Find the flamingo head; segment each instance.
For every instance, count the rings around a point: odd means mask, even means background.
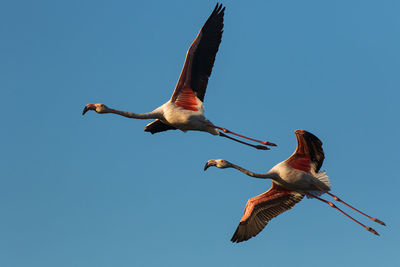
[[[227,168],[231,167],[231,163],[223,159],[217,159],[215,160],[208,160],[205,166],[204,167],[204,171],[208,169],[211,166],[215,166],[215,167],[223,169],[223,168]]]
[[[108,107],[106,105],[99,103],[95,104],[87,104],[83,110],[82,115],[84,115],[87,111],[92,110],[96,111],[98,113],[107,113],[108,111]]]

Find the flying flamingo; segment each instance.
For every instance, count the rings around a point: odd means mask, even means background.
[[[130,118],[139,119],[156,119],[145,127],[145,131],[153,134],[164,131],[178,129],[184,132],[190,130],[207,132],[213,135],[219,135],[250,146],[259,149],[268,150],[268,147],[260,145],[253,145],[229,136],[226,133],[232,134],[264,145],[277,146],[273,143],[249,138],[214,125],[204,115],[204,111],[203,102],[209,77],[211,73],[222,36],[223,30],[223,23],[225,7],[218,3],[187,52],[185,62],[174,92],[170,100],[161,106],[148,113],[133,113],[109,108],[103,104],[89,104],[85,106],[82,116],[89,110],[93,110],[100,114],[107,113],[113,113]]]
[[[333,197],[336,201],[340,202],[383,226],[385,223],[375,218],[371,217],[349,205],[338,197],[330,193],[330,181],[325,171],[320,171],[324,158],[324,153],[322,147],[322,142],[314,135],[304,130],[296,130],[297,147],[294,153],[286,160],[276,165],[268,172],[264,174],[257,174],[222,159],[210,160],[205,164],[204,171],[211,166],[215,166],[219,168],[234,168],[254,178],[268,179],[272,179],[272,187],[266,192],[258,196],[249,199],[245,208],[244,214],[231,240],[238,243],[249,239],[257,235],[268,223],[273,218],[290,209],[304,197],[315,198],[326,203],[339,211],[372,233],[379,235],[373,228],[364,225],[340,209],[331,202],[321,198],[319,196],[325,193]]]

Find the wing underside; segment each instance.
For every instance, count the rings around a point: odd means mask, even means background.
[[[306,172],[311,172],[315,174],[319,172],[324,160],[324,152],[322,147],[322,143],[316,136],[311,133],[304,130],[296,130],[295,132],[297,140],[297,146],[295,151],[286,161],[289,165],[296,169]]]
[[[305,196],[297,192],[287,190],[273,183],[273,186],[266,192],[260,195],[250,199],[248,201],[245,208],[244,214],[231,240],[233,242],[240,242],[245,241],[255,236],[260,232],[261,232],[271,219],[290,209]]]
[[[211,74],[217,52],[221,41],[223,30],[223,20],[225,7],[222,7],[222,4],[217,4],[212,13],[202,28],[194,41],[188,50],[183,68],[174,92],[171,98],[172,103],[177,101],[177,105],[190,110],[194,110],[199,101],[203,102],[209,78]],[[183,101],[181,95],[184,94]]]

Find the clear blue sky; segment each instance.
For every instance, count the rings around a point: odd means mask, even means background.
[[[206,114],[214,123],[251,136],[275,142],[280,146],[269,151],[258,151],[206,133],[165,132],[153,136],[142,131],[148,121],[131,120],[113,115],[99,115],[92,112],[82,117],[81,112],[85,104],[101,102],[111,107],[136,112],[150,111],[170,98],[182,67],[187,49],[214,7],[216,1],[0,1],[0,94],[1,98],[0,209],[0,265],[5,267],[126,266],[390,266],[399,265],[400,219],[398,208],[399,167],[400,1],[223,1],[226,7],[224,35],[205,97]],[[202,169],[208,158],[224,158],[257,172],[264,172],[290,155],[296,147],[294,129],[308,129],[323,141],[326,157],[324,165],[331,179],[333,191],[349,202],[386,222],[389,227],[383,227],[357,215],[364,223],[375,228],[382,236],[376,237],[328,206],[316,200],[305,199],[288,212],[276,218],[254,239],[235,245],[229,241],[241,217],[247,199],[266,191],[270,186],[270,181],[252,179],[234,170]]]

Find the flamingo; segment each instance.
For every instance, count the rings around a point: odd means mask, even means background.
[[[270,149],[264,145],[274,146],[276,144],[266,141],[261,141],[238,134],[213,124],[204,116],[204,111],[203,102],[209,77],[211,73],[222,36],[223,30],[223,23],[225,7],[217,3],[212,13],[201,29],[194,41],[187,52],[185,62],[175,89],[170,100],[161,106],[148,113],[135,113],[108,108],[106,105],[100,103],[94,104],[87,104],[82,113],[83,116],[88,110],[93,110],[100,114],[109,113],[117,114],[128,118],[141,119],[156,119],[145,127],[145,131],[152,134],[164,131],[178,129],[184,132],[191,130],[196,131],[201,131],[227,138],[243,144],[251,146],[257,149],[266,150]],[[231,134],[259,143],[263,145],[254,145],[242,141],[227,135]]]
[[[322,148],[322,142],[313,134],[304,130],[300,129],[295,131],[297,142],[297,147],[294,153],[286,160],[277,164],[268,172],[264,174],[254,173],[241,167],[231,163],[223,159],[210,160],[205,164],[204,171],[211,166],[222,168],[234,168],[254,178],[268,179],[272,179],[272,187],[266,192],[253,198],[249,199],[245,207],[244,214],[231,240],[238,243],[249,239],[261,232],[271,219],[290,209],[297,203],[303,199],[304,195],[308,197],[317,199],[325,203],[339,211],[355,222],[374,234],[379,235],[377,231],[370,227],[366,226],[349,215],[331,202],[321,198],[319,196],[325,193],[331,196],[336,200],[376,222],[382,225],[386,225],[385,223],[362,212],[343,201],[338,197],[329,192],[331,187],[329,179],[325,171],[319,171],[324,161],[324,152]]]

